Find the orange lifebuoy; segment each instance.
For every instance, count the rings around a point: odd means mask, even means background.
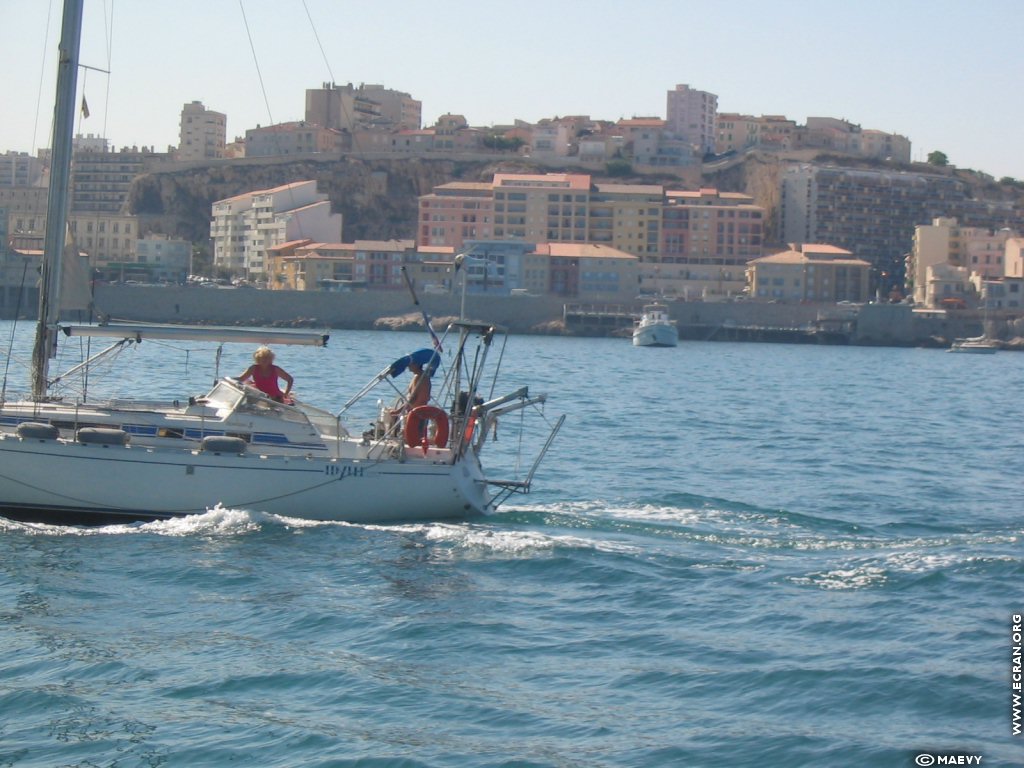
[[[429,421],[435,423],[435,434],[433,440],[433,446],[443,448],[447,446],[449,434],[449,423],[447,415],[443,410],[435,406],[426,405],[414,408],[407,416],[403,435],[407,446],[414,447],[421,446],[425,442],[424,433],[425,426],[424,422]]]

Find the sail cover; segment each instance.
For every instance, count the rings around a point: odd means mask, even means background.
[[[92,304],[92,299],[89,276],[88,256],[79,252],[78,248],[74,244],[69,227],[66,232],[63,257],[61,261],[61,273],[59,305],[61,310],[89,310]]]
[[[432,349],[420,349],[410,354],[402,357],[392,363],[388,370],[388,374],[393,378],[398,376],[406,370],[411,362],[416,362],[433,376],[440,362],[440,357],[437,351]]]
[[[62,325],[61,330],[68,336],[85,336],[90,337],[150,339],[251,343],[261,344],[326,346],[329,337],[328,333],[283,329],[235,328],[177,325],[110,324],[106,325]]]

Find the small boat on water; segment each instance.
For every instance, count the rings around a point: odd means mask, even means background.
[[[513,494],[529,492],[533,476],[564,420],[562,415],[543,433],[523,427],[538,449],[532,463],[514,455],[514,467],[524,470],[498,479],[489,477],[481,458],[487,437],[500,416],[529,409],[543,417],[544,395],[531,395],[526,385],[497,396],[498,372],[512,367],[503,363],[503,330],[486,322],[455,321],[439,339],[422,311],[433,344],[390,363],[336,412],[299,401],[273,397],[232,377],[220,377],[208,392],[167,402],[137,398],[90,401],[86,387],[70,396],[72,383],[95,363],[146,339],[207,339],[222,343],[325,345],[326,333],[125,324],[67,325],[59,323],[63,256],[67,248],[66,216],[83,0],[65,0],[46,232],[30,396],[12,401],[0,394],[0,516],[32,522],[85,524],[165,519],[201,513],[219,506],[314,520],[372,523],[462,518],[490,512]],[[345,428],[353,405],[389,386],[408,369],[438,379],[425,405],[377,400],[375,422],[366,430]],[[112,345],[62,375],[51,377],[48,365],[62,337],[114,338]]]
[[[674,321],[670,319],[667,307],[662,304],[652,304],[644,306],[642,315],[636,322],[633,332],[632,341],[634,346],[643,347],[675,347],[678,343],[678,331]]]
[[[998,351],[1000,347],[996,342],[984,336],[977,337],[958,339],[953,342],[948,351],[951,352],[981,354],[992,354]]]

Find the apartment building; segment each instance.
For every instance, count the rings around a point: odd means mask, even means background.
[[[664,197],[664,188],[654,185],[592,184],[588,174],[548,174],[542,175],[496,174],[493,183],[494,211],[494,236],[498,239],[518,239],[533,242],[561,242],[598,243],[639,255],[654,253],[659,249],[660,210]]]
[[[136,245],[140,233],[136,217],[127,214],[81,213],[72,212],[68,218],[68,225],[77,246],[88,254],[92,267],[102,267],[113,262],[132,262],[136,260]],[[45,220],[40,230],[41,235],[45,230]]]
[[[492,183],[452,182],[434,187],[432,192],[419,198],[417,242],[420,246],[449,246],[457,252],[462,250],[467,240],[490,239],[493,234],[494,220],[494,199]]]
[[[460,255],[461,261],[458,271],[452,275],[452,287],[461,289],[464,284],[467,293],[510,293],[515,290],[526,289],[524,281],[526,255],[534,250],[534,244],[516,240],[488,240],[484,241],[467,241]]]
[[[911,141],[904,136],[871,129],[864,129],[861,135],[861,156],[896,162],[907,163],[911,162]]]
[[[665,199],[665,189],[659,185],[636,185],[599,183],[594,185],[590,193],[586,242],[605,244],[622,251],[636,255],[643,261],[660,252],[660,242],[662,210]],[[549,233],[548,241],[560,241],[568,238],[552,236],[559,234],[559,230],[553,228]]]
[[[422,104],[406,93],[385,88],[377,84],[363,84],[357,87],[352,84],[340,85],[333,83],[323,83],[320,89],[306,89],[305,110],[305,123],[333,130],[352,132],[359,127],[376,126],[383,129],[418,130],[422,124]]]
[[[587,229],[591,176],[584,174],[499,174],[494,175],[492,184],[494,204],[494,238],[499,239],[515,239],[533,242],[566,241],[586,243],[588,236]]]
[[[172,238],[165,235],[152,234],[136,240],[133,247],[134,257],[122,260],[111,259],[100,262],[92,261],[95,277],[102,281],[132,283],[130,282],[161,284],[184,284],[190,271],[192,259],[192,245],[189,241]]]
[[[377,128],[356,128],[351,135],[351,148],[364,153],[384,153],[413,156],[428,154],[433,150],[435,138],[434,129],[412,130],[388,130],[384,131]]]
[[[180,118],[179,145],[176,154],[177,160],[185,162],[193,162],[225,157],[226,141],[226,115],[206,108],[200,101],[193,101],[183,106]]]
[[[750,196],[739,193],[724,192],[711,188],[703,188],[695,191],[668,191],[662,212],[661,239],[657,255],[644,259],[641,280],[644,291],[675,295],[687,298],[725,296],[742,293],[746,285],[747,262],[763,255],[765,209],[754,204]]]
[[[954,216],[972,226],[986,226],[993,229],[1009,226],[1014,217],[1010,209],[996,210],[989,206],[979,206],[969,198],[969,190],[963,182],[949,176],[888,171],[876,171],[810,164],[794,164],[784,171],[781,183],[780,210],[781,236],[786,242],[826,242],[852,250],[872,264],[874,276],[885,291],[904,286],[905,256],[912,249],[915,226],[941,216]]]
[[[316,243],[308,239],[291,242],[269,249],[268,266],[268,286],[272,289],[308,291],[315,290],[342,290],[353,286],[353,257],[351,244],[333,243]]]
[[[806,124],[796,130],[794,148],[815,148],[886,160],[908,163],[911,158],[911,143],[906,137],[880,131],[862,129],[860,125],[845,120],[829,117],[808,117]]]
[[[1005,247],[1005,256],[1004,260],[1005,276],[1011,278],[1024,278],[1024,237],[1012,237],[1007,240]]]
[[[460,137],[464,132],[470,129],[468,122],[463,115],[446,114],[439,117],[433,128],[434,136],[433,145],[436,150],[453,151],[461,144]]]
[[[44,231],[48,191],[45,187],[33,187],[19,186],[17,187],[0,187],[0,209],[4,209],[3,221],[0,226],[5,226],[10,233]]]
[[[457,182],[436,187],[432,194],[420,198],[418,241],[422,245],[445,245],[462,252],[472,239],[537,243],[594,243],[638,256],[642,290],[686,296],[739,293],[744,289],[746,262],[762,255],[765,212],[749,196],[709,189],[692,192],[666,192],[661,185],[594,184],[588,174],[496,174],[491,184]]]
[[[398,240],[380,241],[358,240],[353,243],[329,242],[315,242],[306,240],[287,243],[271,249],[268,261],[268,283],[271,288],[302,291],[323,290],[345,291],[355,288],[374,290],[404,290],[403,265],[417,261],[414,240]]]
[[[331,83],[324,83],[320,89],[306,89],[305,123],[320,126],[327,129],[351,132],[357,128],[382,122],[379,105],[366,98],[351,83],[341,86]]]
[[[769,150],[790,150],[793,146],[797,129],[796,122],[782,116],[768,115],[757,117],[735,113],[719,113],[716,119],[716,133],[715,152],[719,154],[742,151],[751,148],[761,148]]]
[[[736,113],[720,113],[716,119],[716,135],[715,152],[719,154],[741,151],[745,149],[759,146],[760,132],[760,125],[756,117],[743,115]]]
[[[966,250],[964,264],[972,274],[980,276],[984,280],[993,280],[1002,279],[1006,273],[1004,261],[1007,241],[1017,233],[1007,228],[994,231],[982,228],[972,227],[962,231],[962,237]]]
[[[697,148],[700,154],[715,152],[716,134],[717,96],[711,93],[692,89],[688,85],[680,84],[667,93],[667,112],[666,127],[668,131]]]
[[[1024,278],[1007,276],[997,281],[986,281],[979,278],[984,299],[984,307],[988,309],[1000,310],[1005,309],[1019,312],[1024,306]]]
[[[270,189],[251,192],[214,202],[212,209],[211,238],[213,242],[213,262],[215,266],[253,277],[263,276],[266,271],[269,249],[290,241],[307,238],[320,242],[340,242],[343,222],[341,214],[332,214],[327,196],[317,192],[315,180],[291,183]]]
[[[869,300],[869,272],[871,265],[866,261],[855,258],[850,251],[825,244],[792,244],[789,250],[752,260],[749,265],[750,295],[757,299],[796,302],[836,303],[842,301],[859,303]]]
[[[38,186],[42,182],[43,164],[39,159],[23,152],[8,151],[0,155],[0,188],[31,187]]]
[[[302,121],[285,123],[246,130],[245,138],[245,158],[261,157],[272,157],[324,153],[337,151],[339,139],[338,131]]]
[[[95,212],[73,212],[68,215],[68,226],[78,247],[87,254],[92,266],[100,266],[112,261],[132,261],[135,257],[135,242],[139,233],[136,217],[127,214]],[[6,210],[6,214],[0,214],[8,236],[42,239],[45,233],[47,189],[41,188],[16,188],[7,190],[0,189],[0,210]]]
[[[550,294],[582,301],[605,302],[621,302],[634,300],[637,292],[639,261],[637,257],[606,245],[575,243],[540,243],[523,257],[524,287],[531,293]]]
[[[861,154],[861,126],[842,119],[827,117],[808,117],[805,125],[800,128],[797,135],[797,145],[802,148],[816,148],[854,154]]]
[[[915,305],[928,306],[929,284],[929,269],[941,264],[949,264],[955,266],[962,266],[962,246],[960,240],[960,230],[956,219],[949,217],[936,217],[931,224],[916,226],[914,230],[913,248],[908,258],[906,270],[906,293],[913,298]],[[963,276],[966,282],[967,274],[965,270]]]
[[[575,141],[576,137],[574,124],[556,120],[543,119],[533,126],[530,139],[530,154],[535,157],[542,158],[564,158],[575,153]]]
[[[927,265],[923,273],[923,285],[921,306],[929,308],[966,308],[973,299],[969,272],[965,267],[946,262]]]
[[[419,100],[413,99],[409,93],[386,88],[380,84],[361,84],[359,91],[363,98],[377,105],[377,113],[388,124],[400,130],[419,130],[422,125],[422,104]]]
[[[934,307],[934,297],[945,298],[951,294],[944,286],[940,291],[930,287],[929,269],[944,264],[964,268],[962,291],[970,295],[969,281],[976,277],[981,281],[1000,280],[1011,273],[1016,232],[1007,228],[997,230],[975,227],[961,227],[956,217],[937,217],[929,224],[915,227],[913,247],[907,261],[907,288],[917,304]],[[952,273],[944,271],[942,278],[944,285]]]
[[[135,264],[145,267],[151,281],[183,284],[191,272],[192,258],[192,243],[186,240],[165,235],[151,234],[136,241],[135,247],[136,255]]]
[[[455,249],[444,246],[417,247],[414,258],[405,264],[407,275],[418,293],[425,294],[449,293],[454,291],[458,280],[454,262],[456,255]]]
[[[615,124],[613,133],[607,137],[607,143],[614,151],[608,155],[630,160],[634,166],[657,167],[675,167],[692,165],[698,162],[703,153],[698,151],[689,139],[673,133],[667,126],[667,121],[652,117],[635,117],[628,119],[621,119]]]
[[[770,150],[817,149],[905,163],[911,161],[911,142],[906,136],[868,129],[841,119],[822,117],[811,117],[801,126],[783,116],[767,115],[757,117],[735,113],[722,113],[717,116],[715,153],[739,152],[751,148]]]
[[[125,212],[129,193],[132,183],[136,177],[146,171],[148,164],[160,157],[148,147],[133,147],[115,151],[98,151],[88,148],[74,150],[71,178],[71,212],[76,213],[118,214]]]

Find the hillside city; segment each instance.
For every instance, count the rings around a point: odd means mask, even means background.
[[[252,129],[229,143],[225,115],[194,101],[181,108],[179,145],[161,153],[147,147],[113,148],[104,138],[80,134],[75,141],[69,226],[95,281],[116,283],[238,285],[286,291],[404,291],[403,273],[427,294],[463,291],[496,295],[547,295],[578,302],[630,302],[646,294],[677,300],[818,303],[904,302],[926,310],[988,309],[1020,314],[1024,281],[1024,183],[956,169],[941,151],[930,152],[927,164],[911,162],[911,140],[832,117],[809,117],[803,125],[783,116],[719,113],[715,94],[680,85],[667,92],[665,116],[604,121],[578,115],[496,127],[471,127],[461,115],[447,114],[423,128],[421,103],[408,94],[378,85],[327,84],[305,91],[305,119]],[[189,216],[210,222],[201,236],[181,237],[183,226],[147,210],[143,182],[159,187],[189,174],[237,169],[236,186],[256,167],[282,174],[299,173],[312,159],[343,173],[353,157],[370,166],[367,183],[354,197],[378,199],[395,195],[393,175],[401,163],[479,168],[479,179],[453,174],[414,193],[415,218],[396,222],[402,236],[380,233],[378,239],[345,238],[346,230],[365,230],[344,211],[350,201],[331,194],[317,178],[284,176],[272,187],[238,188],[228,197],[175,201]],[[9,151],[0,156],[0,312],[31,304],[33,264],[41,257],[48,178],[48,155]],[[465,269],[456,285],[456,258]]]

